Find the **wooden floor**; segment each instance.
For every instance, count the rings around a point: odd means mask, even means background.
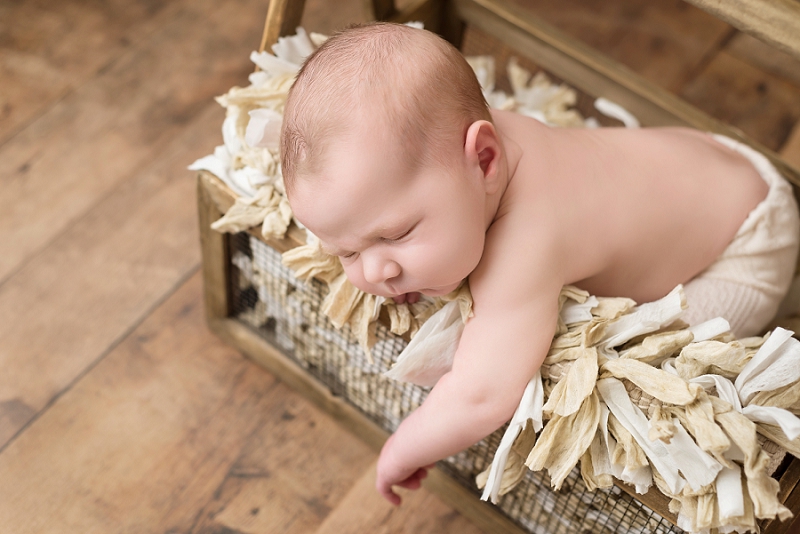
[[[3,0],[0,5],[0,532],[5,533],[358,533],[479,533],[475,527],[425,490],[407,496],[406,505],[394,510],[372,491],[375,454],[291,390],[211,335],[203,323],[194,177],[185,167],[220,143],[223,111],[211,98],[245,82],[251,68],[247,55],[259,42],[265,0]],[[735,125],[800,166],[800,64],[770,50],[680,0],[514,0],[539,10],[543,17],[716,116]],[[307,26],[323,31],[360,18],[359,2],[308,1]]]

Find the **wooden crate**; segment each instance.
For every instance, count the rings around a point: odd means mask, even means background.
[[[797,188],[800,184],[800,172],[775,154],[738,131],[708,116],[664,90],[645,81],[627,69],[503,0],[417,0],[401,12],[396,10],[392,0],[367,0],[377,19],[401,22],[420,20],[455,44],[461,45],[465,26],[474,27],[530,58],[542,68],[592,97],[605,97],[624,106],[648,126],[681,125],[723,134],[747,143],[766,155]],[[235,314],[238,280],[237,267],[233,266],[235,242],[246,237],[225,235],[212,231],[209,226],[233,204],[234,194],[213,175],[203,172],[198,179],[198,199],[202,246],[206,310],[210,327],[213,331],[308,397],[377,450],[388,437],[392,424],[365,412],[339,391],[334,392],[310,372],[290,347],[276,348],[277,343]],[[446,501],[488,532],[523,533],[528,531],[499,508],[480,501],[474,488],[457,477],[435,469],[427,485]],[[800,45],[794,37],[800,35],[800,4],[787,0],[769,3],[782,9],[779,28],[770,32],[770,20],[753,21],[746,9],[736,10],[736,2],[725,13],[716,13],[734,24],[761,36],[800,57]],[[279,36],[291,34],[299,24],[303,8],[303,0],[271,0],[261,49],[275,42]],[[779,498],[798,515],[800,511],[800,460],[788,457],[777,473],[781,484]],[[673,523],[675,519],[668,509],[668,499],[654,489],[642,497],[623,484],[618,485],[632,499]],[[303,232],[292,226],[285,239],[263,243],[279,253],[303,243]],[[762,532],[773,534],[785,533],[791,524],[765,520],[762,524]],[[762,0],[746,1],[741,4],[761,4]],[[705,0],[692,1],[705,8]],[[253,239],[262,239],[254,232]]]

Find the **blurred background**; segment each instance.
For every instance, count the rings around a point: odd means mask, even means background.
[[[247,85],[250,52],[258,47],[267,9],[266,0],[0,0],[0,533],[155,532],[173,533],[476,533],[480,531],[425,490],[406,495],[407,504],[395,510],[372,491],[375,453],[283,384],[210,334],[204,325],[194,177],[185,167],[220,144],[224,110],[212,99],[235,85]],[[510,0],[749,136],[800,167],[800,63],[681,0]],[[359,0],[308,0],[303,25],[322,34],[366,18]]]

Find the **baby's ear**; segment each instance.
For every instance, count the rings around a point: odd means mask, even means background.
[[[493,124],[485,120],[480,120],[471,124],[467,131],[464,150],[467,163],[480,169],[488,192],[493,192],[499,181],[499,173],[501,153],[501,146],[498,134]]]

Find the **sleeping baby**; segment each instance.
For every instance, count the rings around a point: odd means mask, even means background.
[[[739,337],[756,334],[772,319],[794,273],[800,230],[800,221],[791,188],[763,156],[728,138],[682,128],[622,129],[554,129],[523,115],[488,109],[475,75],[458,50],[431,32],[400,25],[378,23],[352,28],[333,36],[307,59],[288,96],[281,135],[281,163],[287,194],[296,218],[319,238],[326,250],[340,258],[350,282],[363,291],[403,302],[450,293],[467,278],[474,301],[474,315],[465,326],[451,369],[436,384],[421,407],[408,416],[382,448],[377,469],[377,490],[395,505],[401,501],[392,486],[416,489],[434,463],[483,439],[511,418],[526,386],[545,358],[557,325],[559,293],[563,285],[572,284],[599,296],[624,296],[645,303],[662,297],[683,283],[689,307],[683,319],[694,324],[722,315]]]

